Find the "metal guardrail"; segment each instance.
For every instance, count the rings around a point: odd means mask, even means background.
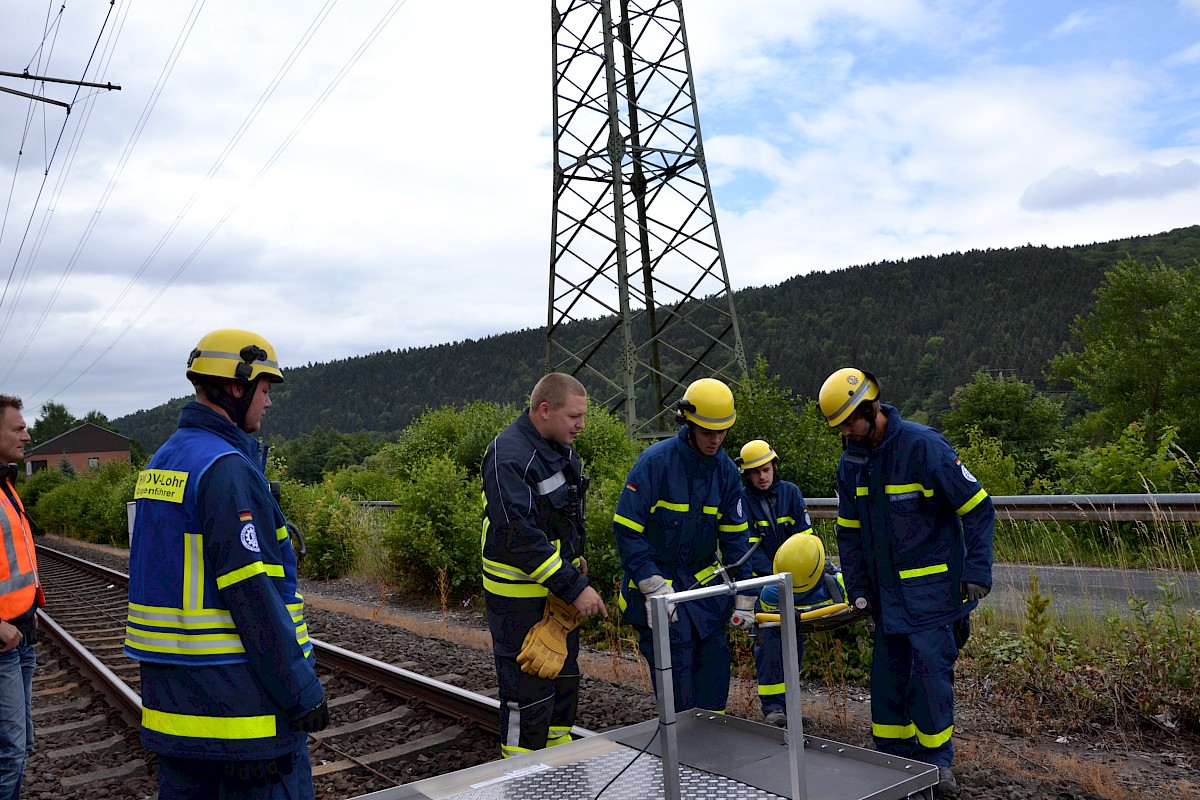
[[[1173,494],[1117,494],[998,496],[992,497],[999,520],[1119,522],[1127,521],[1188,522],[1200,522],[1200,493],[1177,493]],[[816,519],[836,519],[838,498],[808,498],[807,503],[810,516]]]
[[[1117,494],[992,496],[999,520],[1118,522],[1131,521],[1152,521],[1173,523],[1200,522],[1200,493],[1172,493],[1168,494]],[[838,498],[806,498],[810,517],[816,519],[836,519]],[[389,501],[357,501],[356,505],[365,509],[395,510],[399,504]]]

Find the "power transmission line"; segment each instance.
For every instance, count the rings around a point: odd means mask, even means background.
[[[333,92],[353,67],[362,57],[408,0],[396,0],[363,41],[273,153],[248,185],[248,189],[256,185],[269,170]],[[68,389],[102,360],[133,328],[157,302],[192,263],[208,243],[241,205],[239,201],[231,205],[224,215],[214,225],[167,281],[103,351],[86,367],[50,397],[51,398]],[[37,390],[38,394],[68,365],[64,364]],[[67,363],[75,358],[82,346],[69,358]]]

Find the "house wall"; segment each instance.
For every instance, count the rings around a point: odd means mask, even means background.
[[[129,450],[123,451],[104,451],[73,453],[66,453],[66,458],[77,474],[85,473],[92,469],[89,463],[91,459],[97,459],[100,466],[111,461],[119,461],[125,463],[131,463]],[[26,475],[30,475],[34,472],[46,468],[58,468],[63,458],[63,454],[57,454],[43,453],[26,460]]]

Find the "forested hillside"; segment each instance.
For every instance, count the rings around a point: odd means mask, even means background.
[[[887,397],[909,413],[922,409],[935,416],[948,408],[948,396],[978,370],[997,370],[1039,383],[1049,360],[1068,346],[1073,319],[1089,311],[1104,271],[1124,257],[1181,266],[1200,260],[1200,225],[1155,235],[1069,248],[1028,247],[958,253],[867,265],[794,277],[777,285],[741,290],[734,297],[748,359],[762,353],[784,385],[803,397],[814,397],[826,374],[849,363],[875,371]],[[316,429],[377,432],[389,439],[425,409],[483,399],[520,403],[544,368],[545,338],[541,329],[499,334],[484,339],[380,353],[287,369],[287,381],[272,394],[277,403],[268,415],[261,434],[290,440]],[[114,426],[152,451],[173,431],[181,399],[112,421]],[[567,328],[571,331],[594,323],[580,321]]]

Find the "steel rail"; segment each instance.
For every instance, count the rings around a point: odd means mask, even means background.
[[[92,654],[86,647],[67,632],[43,610],[39,608],[39,632],[47,634],[69,654],[70,661],[78,667],[88,681],[104,696],[130,726],[136,729],[140,726],[142,714],[140,695]]]
[[[364,656],[313,638],[312,643],[320,664],[345,672],[394,696],[412,699],[452,718],[490,732],[499,730],[499,700],[443,683],[411,671]],[[38,545],[40,549],[114,581],[127,585],[128,575],[54,549]],[[71,651],[86,654],[86,650],[55,624],[56,629],[75,645],[66,645]],[[571,733],[578,738],[596,735],[592,731],[575,726]],[[140,699],[133,692],[137,710],[134,725],[139,724],[141,712]],[[96,662],[98,666],[119,682],[105,666]],[[102,677],[98,682],[107,683]]]
[[[1000,496],[992,497],[998,520],[1114,522],[1140,521],[1174,523],[1200,522],[1200,493],[1176,493],[1172,494],[1111,494]],[[807,498],[809,515],[816,519],[836,519],[838,498]]]
[[[500,704],[498,700],[434,680],[414,672],[349,651],[335,645],[311,639],[317,654],[318,663],[349,674],[383,691],[402,698],[412,699],[450,717],[489,732],[498,730]]]

